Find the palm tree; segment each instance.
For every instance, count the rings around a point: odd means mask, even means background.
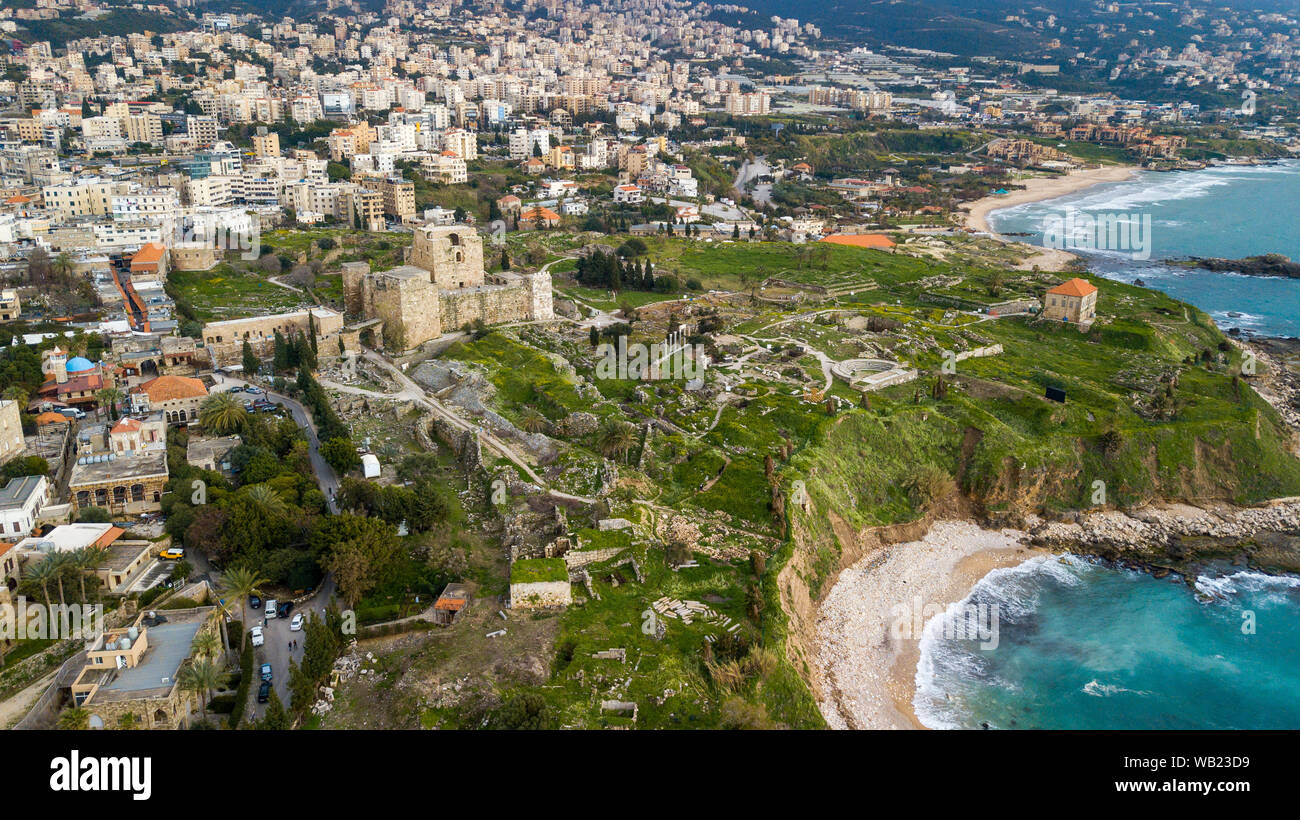
[[[66,251],[62,251],[55,259],[53,265],[54,270],[59,274],[61,278],[66,279],[71,275],[74,267],[74,260],[70,252]]]
[[[87,709],[79,707],[75,707],[64,710],[59,716],[56,724],[58,729],[63,730],[84,730],[89,729],[89,723],[90,713]]]
[[[41,585],[47,611],[51,606],[49,590],[49,583],[55,574],[56,568],[48,559],[33,564],[24,570],[24,574],[28,579]]]
[[[212,690],[218,687],[227,676],[212,660],[205,658],[193,660],[182,670],[179,681],[182,690],[195,693],[199,696],[201,716],[205,719],[208,699]]]
[[[262,586],[270,582],[266,579],[261,577],[253,570],[242,567],[236,567],[227,571],[222,577],[220,591],[223,609],[235,601],[239,602],[241,613],[241,620],[245,627],[241,631],[241,641],[240,648],[242,654],[247,636],[247,604],[248,596],[260,593]]]
[[[82,602],[88,602],[86,590],[86,579],[88,574],[93,575],[97,569],[101,566],[109,555],[109,551],[106,547],[90,546],[73,552],[69,563],[79,570],[81,597]]]
[[[228,435],[241,430],[247,419],[247,411],[232,394],[222,392],[210,396],[201,404],[199,412],[200,422],[205,431],[215,435]]]
[[[69,565],[70,554],[59,552],[47,556],[43,561],[50,564],[53,570],[53,577],[57,582],[61,607],[66,605],[65,593],[63,583],[65,570]]]
[[[266,513],[274,517],[282,517],[287,514],[288,507],[284,499],[271,487],[263,482],[245,487],[242,491],[246,498],[262,509]]]
[[[525,430],[530,433],[539,433],[547,429],[548,423],[546,417],[535,409],[530,408],[523,413],[522,425]]]
[[[202,631],[193,640],[191,646],[191,651],[195,656],[210,659],[216,657],[220,648],[220,639],[217,635],[210,631]]]
[[[115,419],[117,414],[117,407],[123,396],[122,392],[118,388],[106,387],[96,392],[96,397],[101,411],[107,410],[110,419]]]
[[[598,433],[598,444],[603,455],[607,457],[612,457],[616,455],[623,459],[635,442],[635,428],[626,422],[610,419],[601,428]]]

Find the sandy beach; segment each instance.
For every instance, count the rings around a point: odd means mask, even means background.
[[[937,521],[922,540],[894,545],[886,553],[873,555],[841,573],[838,583],[820,606],[817,628],[817,658],[825,683],[821,712],[833,729],[923,729],[912,708],[920,638],[894,629],[901,607],[911,613],[919,597],[922,606],[936,604],[943,607],[965,598],[976,583],[994,569],[1015,565],[1045,552],[1019,543],[1024,533],[1009,529],[990,531],[966,521]]]
[[[1075,171],[1062,176],[1035,177],[1016,181],[1026,187],[1022,190],[1013,190],[1006,194],[986,197],[971,203],[965,222],[966,226],[976,231],[987,232],[991,231],[987,221],[988,215],[993,211],[1025,203],[1050,199],[1090,187],[1100,183],[1127,180],[1138,170],[1131,166],[1106,166],[1100,168]]]

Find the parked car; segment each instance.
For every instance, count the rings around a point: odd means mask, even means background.
[[[245,392],[252,394],[263,394],[265,391],[257,386],[249,385],[244,388]]]
[[[260,668],[261,681],[269,682],[273,680],[272,666],[270,663],[263,663]]]
[[[230,393],[237,393],[244,392],[244,387],[237,385],[230,387],[228,391]]]
[[[265,601],[264,617],[268,619],[276,618],[277,614],[277,601],[274,599],[269,599]]]
[[[262,610],[262,600],[259,595],[253,594],[249,596],[249,605],[252,610]]]
[[[159,558],[166,560],[178,560],[184,558],[185,553],[184,549],[172,547],[164,550],[159,553]]]
[[[293,615],[290,625],[290,631],[302,631],[304,620],[304,614],[300,612]]]
[[[255,626],[250,631],[250,635],[252,646],[257,647],[264,645],[264,634],[263,627],[259,626]]]
[[[277,617],[282,618],[288,617],[294,607],[294,603],[291,601],[286,601],[278,604]]]
[[[271,682],[263,681],[259,687],[257,695],[257,703],[264,703],[268,702],[271,690]]]

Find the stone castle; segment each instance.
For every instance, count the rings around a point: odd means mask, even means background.
[[[395,352],[414,349],[424,343],[481,319],[486,324],[553,319],[551,280],[548,273],[484,272],[482,238],[471,228],[462,225],[418,227],[402,266],[387,271],[371,272],[367,262],[345,263],[342,270],[347,319],[356,322],[376,321],[382,324],[384,346]]]

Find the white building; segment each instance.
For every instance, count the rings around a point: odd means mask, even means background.
[[[0,490],[0,540],[17,541],[31,535],[41,511],[49,499],[49,483],[44,475],[16,477],[10,480],[7,485]]]

